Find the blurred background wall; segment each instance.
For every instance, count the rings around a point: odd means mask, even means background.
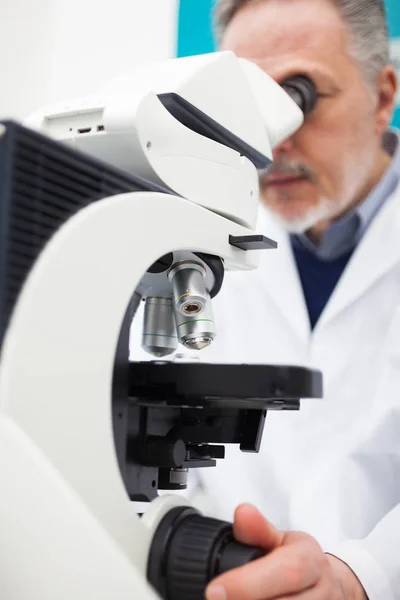
[[[52,102],[92,93],[111,78],[130,69],[135,64],[176,56],[178,0],[0,0],[0,116],[22,118],[34,110]]]
[[[211,23],[213,0],[35,0],[0,0],[0,116],[20,119],[40,107],[67,98],[89,94],[113,77],[130,69],[132,65],[178,56],[184,56],[209,52],[215,49]],[[400,74],[400,0],[386,0],[392,44],[392,56]],[[400,96],[399,92],[399,109],[396,113],[395,121],[400,127]]]

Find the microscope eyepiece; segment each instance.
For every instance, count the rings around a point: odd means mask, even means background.
[[[296,75],[284,81],[280,86],[287,92],[300,108],[305,115],[309,114],[315,107],[317,100],[317,93],[315,85],[311,79],[303,75]]]

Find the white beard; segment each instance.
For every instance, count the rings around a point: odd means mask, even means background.
[[[369,148],[364,151],[364,156],[358,156],[356,161],[350,166],[350,161],[346,161],[347,167],[342,179],[342,188],[343,192],[341,200],[324,197],[320,199],[317,205],[311,207],[302,214],[295,218],[291,219],[287,219],[274,209],[269,209],[277,222],[290,234],[300,234],[306,232],[314,226],[323,221],[334,221],[340,214],[344,214],[346,210],[354,201],[366,181],[368,181],[374,162],[376,154],[376,149]],[[288,196],[288,202],[295,201]]]
[[[279,212],[272,210],[273,216],[280,226],[284,228],[289,234],[300,234],[305,232],[321,221],[332,219],[332,213],[338,209],[337,202],[336,202],[326,198],[322,198],[318,204],[309,208],[305,213],[298,217],[293,219],[285,219]]]

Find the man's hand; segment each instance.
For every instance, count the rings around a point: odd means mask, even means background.
[[[249,505],[242,505],[235,511],[234,532],[236,540],[246,544],[260,546],[268,552],[266,556],[220,576],[208,586],[206,596],[207,600],[286,600],[290,598],[296,600],[368,600],[358,579],[348,566],[338,559],[324,553],[317,542],[307,534],[296,532],[280,532],[262,516],[257,509]]]

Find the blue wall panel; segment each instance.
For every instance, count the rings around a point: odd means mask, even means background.
[[[177,56],[187,56],[212,52],[214,49],[214,41],[212,31],[212,12],[213,0],[180,0],[179,5],[179,22],[178,33]]]
[[[400,0],[386,0],[386,5],[389,23],[389,30],[391,38],[391,52],[393,63],[396,67],[399,78],[399,85],[400,83]],[[400,128],[400,92],[397,98],[397,103],[398,107],[394,117],[394,124]]]

